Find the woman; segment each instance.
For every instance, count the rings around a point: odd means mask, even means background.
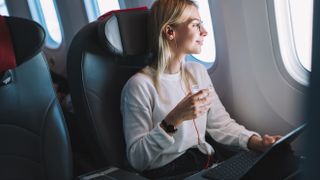
[[[214,148],[205,141],[205,132],[209,133],[212,138],[221,143],[240,147],[244,149],[250,149],[261,151],[270,147],[280,136],[267,136],[261,137],[256,133],[248,130],[234,121],[225,110],[212,86],[211,80],[205,68],[200,64],[193,62],[185,62],[186,54],[197,54],[201,52],[201,47],[207,33],[203,26],[196,4],[191,0],[158,0],[152,5],[150,19],[151,35],[153,44],[151,49],[155,55],[153,62],[148,66],[128,80],[122,92],[121,105],[127,151],[127,158],[132,166],[149,178],[157,178],[169,176],[182,177],[208,167],[213,163]]]

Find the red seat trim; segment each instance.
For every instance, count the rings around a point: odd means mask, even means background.
[[[16,60],[12,42],[11,39],[11,35],[8,27],[4,17],[0,15],[0,73],[16,67]]]

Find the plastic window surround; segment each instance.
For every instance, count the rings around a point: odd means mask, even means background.
[[[276,19],[276,23],[278,36],[279,46],[282,59],[285,67],[290,76],[299,83],[307,87],[309,83],[309,71],[306,70],[300,62],[296,49],[294,38],[294,34],[292,25],[292,21],[290,11],[290,0],[274,0],[274,6]]]
[[[216,50],[214,34],[214,30],[213,30],[211,14],[208,1],[204,0],[195,0],[199,8],[199,12],[202,20],[204,22],[204,26],[208,33],[204,40],[204,44],[203,44],[201,53],[199,54],[193,54],[187,57],[188,62],[189,61],[194,61],[198,62],[202,64],[208,69],[214,64],[216,57]]]
[[[7,16],[9,16],[9,14],[6,4],[5,0],[0,0],[0,15]]]
[[[61,25],[57,12],[55,1],[49,0],[39,0],[41,1],[28,0],[28,3],[32,17],[34,20],[42,25],[46,31],[48,35],[46,38],[46,46],[53,49],[57,49],[61,44],[62,40]],[[45,12],[46,14],[43,13]]]
[[[101,15],[111,10],[121,9],[119,8],[123,7],[123,3],[122,3],[117,0],[83,0],[85,7],[89,23],[95,20]]]

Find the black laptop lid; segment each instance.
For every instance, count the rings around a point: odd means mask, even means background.
[[[283,144],[290,144],[292,142],[302,133],[306,126],[306,123],[305,123],[301,125],[297,128],[287,134],[280,139],[274,144],[273,145],[270,149],[265,152],[265,154],[269,153],[267,152],[282,145]]]
[[[306,122],[284,136],[280,139],[271,147],[259,157],[254,165],[249,170],[241,179],[275,179],[273,178],[279,179],[283,179],[291,174],[299,168],[299,159],[294,155],[290,145],[304,130],[306,126]]]

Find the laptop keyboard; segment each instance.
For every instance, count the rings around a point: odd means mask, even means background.
[[[231,180],[240,179],[254,164],[258,157],[261,154],[253,151],[246,151],[244,152],[238,153],[238,154],[225,161],[213,168],[208,170],[202,174],[202,176],[210,179],[217,180]]]

